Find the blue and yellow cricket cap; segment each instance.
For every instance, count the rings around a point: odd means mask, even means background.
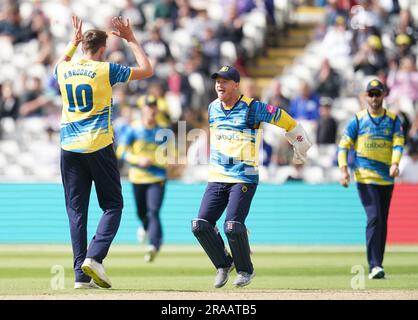
[[[372,79],[368,84],[366,90],[367,92],[374,91],[384,92],[385,91],[385,87],[383,83],[380,81],[376,79]]]
[[[211,77],[213,79],[217,79],[215,78],[220,77],[227,80],[232,80],[235,82],[240,82],[240,75],[239,73],[234,67],[230,66],[222,66],[219,71],[212,74]]]

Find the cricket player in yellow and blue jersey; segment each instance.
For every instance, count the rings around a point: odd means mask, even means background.
[[[239,90],[240,76],[237,70],[230,66],[224,66],[211,76],[215,81],[215,88],[218,98],[209,105],[208,110],[210,133],[210,149],[209,182],[201,203],[198,218],[192,221],[192,231],[207,254],[217,270],[214,287],[219,288],[225,285],[228,280],[228,275],[235,267],[238,275],[234,282],[235,286],[240,287],[248,285],[255,274],[250,255],[250,249],[245,222],[258,182],[258,153],[262,130],[258,130],[262,122],[271,123],[284,129],[289,142],[293,145],[295,162],[304,163],[311,144],[302,126],[283,110],[276,106],[269,105],[245,96],[241,95]],[[216,225],[226,207],[227,209],[224,230],[228,240],[231,254],[227,252],[222,238]]]
[[[166,143],[165,139],[158,140],[158,134],[162,128],[158,126],[158,99],[154,96],[148,95],[143,98],[143,103],[141,107],[141,118],[133,122],[130,127],[121,138],[117,150],[117,157],[128,162],[130,166],[128,177],[133,186],[134,195],[137,209],[137,214],[142,224],[137,233],[140,242],[144,242],[149,238],[150,245],[144,258],[148,262],[152,262],[159,251],[162,244],[163,236],[163,231],[160,216],[160,209],[163,201],[166,177],[167,157],[159,156],[158,148]]]
[[[357,113],[349,123],[339,144],[338,161],[341,172],[341,185],[347,187],[350,180],[347,164],[347,152],[353,147],[355,152],[354,173],[360,198],[367,215],[366,237],[367,241],[367,256],[369,267],[369,279],[384,279],[385,273],[382,265],[384,256],[387,231],[387,222],[390,204],[393,190],[394,178],[400,174],[398,166],[403,152],[404,138],[400,119],[394,114],[383,107],[383,102],[386,91],[384,85],[376,79],[369,82],[366,89],[367,108]]]
[[[54,76],[58,82],[61,93],[63,105],[61,125],[61,172],[65,195],[66,207],[69,220],[74,259],[75,289],[98,287],[111,288],[111,282],[107,277],[102,263],[117,232],[121,218],[123,203],[120,180],[116,157],[113,148],[112,107],[112,86],[118,82],[144,79],[154,74],[150,62],[136,39],[128,21],[124,22],[120,16],[112,19],[114,29],[113,34],[127,41],[138,63],[139,67],[128,67],[103,61],[106,45],[107,33],[100,30],[88,30],[82,34],[82,21],[73,16],[74,36],[65,53],[55,65]],[[94,180],[98,200],[103,213],[95,234],[87,249],[87,218],[91,187]],[[79,43],[82,43],[83,57],[78,61],[70,61]]]

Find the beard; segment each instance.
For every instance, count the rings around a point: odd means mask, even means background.
[[[371,107],[374,109],[380,109],[382,107],[382,103],[378,101],[374,101],[371,103]]]

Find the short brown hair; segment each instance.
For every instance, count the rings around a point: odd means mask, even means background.
[[[85,31],[82,37],[82,48],[83,52],[89,52],[93,54],[97,52],[100,47],[102,47],[106,46],[107,34],[106,32],[101,30],[94,29],[92,30]]]

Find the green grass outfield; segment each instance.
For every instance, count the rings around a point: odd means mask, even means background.
[[[248,287],[236,289],[232,284],[236,272],[224,288],[216,290],[212,287],[215,271],[207,257],[198,246],[180,246],[166,245],[153,263],[144,262],[143,257],[145,246],[114,245],[105,261],[106,271],[113,284],[113,290],[88,290],[89,295],[108,295],[124,293],[159,292],[222,292],[226,293],[249,290],[264,292],[277,292],[291,290],[324,290],[328,292],[355,291],[351,288],[352,278],[356,275],[351,272],[353,266],[363,266],[366,273],[365,290],[380,291],[400,290],[410,292],[416,297],[418,292],[418,247],[410,246],[388,247],[384,263],[387,279],[383,280],[368,280],[364,247],[306,246],[307,247],[253,246],[253,261],[257,275]],[[59,299],[60,295],[71,294],[83,296],[87,290],[73,290],[72,254],[70,245],[0,245],[0,298],[11,296],[28,296],[47,295]],[[62,266],[65,273],[65,289],[55,290],[51,289],[51,282],[56,283],[57,274],[50,273],[54,266]]]

